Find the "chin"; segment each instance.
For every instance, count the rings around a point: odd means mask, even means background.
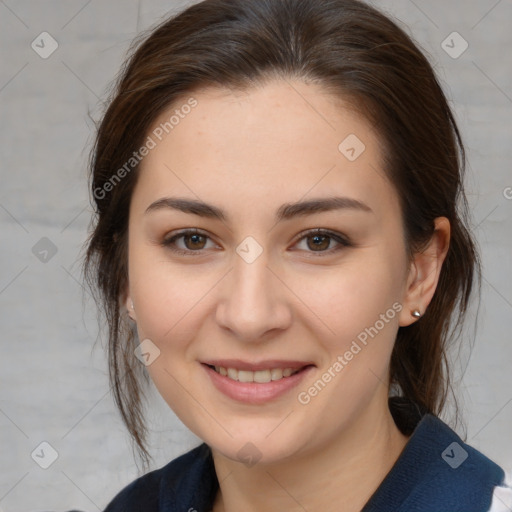
[[[262,428],[252,433],[246,429],[241,429],[239,433],[231,432],[234,437],[223,436],[223,440],[217,439],[202,437],[212,450],[225,457],[233,461],[238,462],[248,467],[256,465],[272,465],[282,462],[299,453],[305,448],[303,433],[294,432],[289,429],[283,429],[278,435],[277,431],[271,432],[277,427],[274,421],[270,428]]]

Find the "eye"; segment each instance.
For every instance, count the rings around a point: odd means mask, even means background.
[[[319,253],[318,256],[326,254],[331,254],[340,250],[346,247],[352,247],[353,245],[346,237],[340,234],[320,229],[314,229],[302,234],[295,246],[302,250],[312,253]],[[167,248],[178,254],[185,255],[199,255],[204,250],[214,248],[208,245],[208,240],[215,246],[208,235],[196,229],[187,229],[163,240],[161,245]],[[299,246],[305,243],[305,248]]]
[[[179,254],[188,255],[194,253],[198,253],[203,250],[212,247],[207,247],[207,242],[211,238],[204,233],[196,229],[188,229],[180,232],[162,241],[162,245]],[[177,241],[183,242],[181,244]]]
[[[315,253],[330,254],[338,251],[346,247],[351,247],[352,245],[348,239],[342,235],[321,229],[314,229],[316,230],[311,230],[302,235],[297,245],[300,246],[301,243],[305,243],[306,248],[302,247],[302,250]]]

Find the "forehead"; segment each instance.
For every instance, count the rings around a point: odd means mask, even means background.
[[[248,201],[267,206],[271,198],[295,201],[308,194],[330,194],[333,190],[366,202],[383,194],[390,195],[393,191],[382,170],[380,141],[369,122],[346,103],[328,94],[317,85],[309,85],[299,81],[278,80],[242,91],[216,88],[197,91],[176,101],[156,119],[147,134],[156,145],[142,161],[138,189],[147,195],[180,194],[223,198],[233,203],[238,199],[242,207]]]

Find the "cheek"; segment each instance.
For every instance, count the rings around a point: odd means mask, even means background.
[[[187,359],[187,351],[194,336],[194,326],[202,304],[201,300],[212,286],[213,275],[199,275],[191,269],[178,269],[162,257],[154,257],[149,251],[144,256],[141,252],[133,257],[130,263],[130,287],[136,303],[138,336],[140,341],[148,339],[155,345],[158,355],[151,364],[147,366],[147,370],[157,390],[170,407],[177,413],[184,423],[192,427],[191,420],[198,412],[191,408],[190,399],[185,391],[189,388],[193,378],[193,366],[184,363]]]
[[[148,248],[134,240],[134,245],[130,248],[129,259],[129,273],[130,291],[133,299],[136,304],[137,322],[139,334],[158,343],[172,334],[178,323],[197,302],[203,287],[198,278],[193,276],[189,270],[179,270],[166,261],[164,253],[152,247]]]
[[[144,336],[164,344],[171,339],[176,339],[176,333],[183,329],[189,319],[189,316],[198,305],[207,292],[209,279],[200,281],[197,276],[190,278],[182,273],[174,272],[160,272],[154,266],[151,271],[147,272],[145,278],[141,279],[135,287],[134,293],[137,298],[137,322]]]
[[[391,259],[373,257],[368,253],[365,257],[361,257],[344,268],[325,276],[323,287],[317,287],[318,292],[313,295],[310,291],[311,308],[329,329],[330,333],[326,336],[317,336],[326,352],[326,358],[322,360],[322,374],[302,388],[308,394],[308,389],[314,392],[317,386],[322,390],[322,383],[316,384],[319,378],[324,382],[334,382],[326,385],[326,392],[322,392],[316,403],[318,407],[328,407],[333,403],[344,404],[345,411],[352,411],[349,416],[362,409],[387,380],[387,371],[398,328],[399,313],[402,308],[400,301],[400,261]]]
[[[360,253],[352,258],[348,258],[341,266],[330,269],[323,269],[310,275],[304,274],[295,277],[297,294],[316,315],[318,328],[326,331],[333,348],[340,348],[339,343],[348,344],[367,328],[374,325],[380,319],[382,314],[386,315],[386,329],[381,330],[389,331],[388,324],[397,323],[396,310],[392,308],[393,304],[400,300],[401,281],[399,272],[401,263],[397,257],[382,258],[382,252],[373,248],[364,254]],[[380,321],[377,327],[382,327]],[[378,252],[379,256],[374,255]]]

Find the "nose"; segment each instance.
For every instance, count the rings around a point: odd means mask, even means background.
[[[217,304],[216,315],[217,323],[223,328],[228,330],[241,341],[248,342],[256,342],[268,339],[269,334],[284,330],[290,325],[292,317],[290,306],[286,299],[286,287],[277,276],[277,272],[269,267],[264,251],[255,261],[249,263],[237,255],[234,256],[234,267],[225,280],[223,290],[223,295]]]

